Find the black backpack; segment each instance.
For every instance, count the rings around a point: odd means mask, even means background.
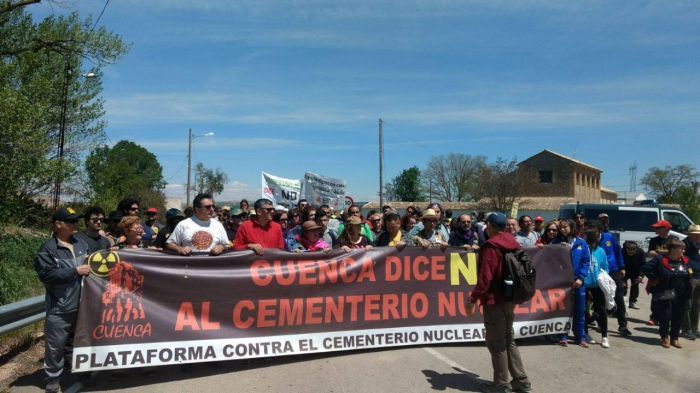
[[[527,253],[521,249],[504,253],[503,280],[503,295],[505,299],[511,301],[516,304],[520,304],[529,300],[534,296],[536,288],[536,272]]]

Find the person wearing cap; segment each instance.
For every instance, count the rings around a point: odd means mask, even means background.
[[[93,206],[86,209],[84,215],[85,230],[74,234],[77,238],[85,242],[88,246],[88,253],[91,254],[97,251],[109,249],[113,244],[103,230],[102,226],[105,221],[105,216],[104,211],[101,207]]]
[[[235,240],[238,229],[240,225],[245,219],[247,213],[242,210],[238,207],[234,207],[230,212],[227,219],[224,223],[224,225],[229,241],[232,242]]]
[[[158,248],[164,249],[167,241],[176,227],[178,223],[186,218],[184,213],[180,210],[176,208],[172,208],[165,212],[166,224],[163,229],[159,231],[159,232],[154,243],[154,245]]]
[[[158,221],[158,217],[159,213],[158,209],[154,207],[149,207],[145,213],[146,219],[143,227],[147,226],[151,228],[154,241],[160,231],[166,227]]]
[[[684,317],[683,325],[684,337],[690,340],[700,337],[700,333],[698,330],[698,326],[700,310],[700,225],[690,225],[687,232],[687,236],[684,240],[685,246],[685,256],[688,257],[692,271],[691,276],[691,287],[690,306]]]
[[[526,392],[531,390],[531,385],[524,368],[522,360],[514,339],[513,325],[515,304],[511,301],[504,299],[501,289],[503,278],[504,253],[517,250],[521,247],[510,234],[505,232],[506,216],[501,213],[492,213],[487,217],[486,228],[489,239],[484,243],[479,251],[479,261],[477,283],[470,295],[466,307],[468,315],[473,315],[478,301],[483,307],[483,313],[486,344],[491,356],[493,368],[493,383],[483,383],[480,387],[481,392],[508,392],[512,391]],[[513,380],[509,382],[509,373]]]
[[[204,193],[199,193],[193,200],[194,215],[179,222],[166,242],[166,249],[172,250],[183,256],[188,256],[194,253],[208,253],[211,255],[218,255],[229,248],[229,241],[225,230],[222,224],[218,221],[213,219],[214,213],[214,203],[213,198],[210,194]]]
[[[541,216],[537,216],[534,220],[534,226],[533,230],[541,237],[544,233],[544,228],[545,230],[544,224],[544,220]]]
[[[608,260],[609,274],[616,284],[616,289],[614,299],[616,306],[615,313],[618,323],[618,332],[623,336],[632,336],[631,331],[627,328],[626,307],[624,298],[626,291],[625,266],[620,245],[617,239],[609,230],[610,221],[609,216],[605,213],[601,213],[597,216],[598,220],[598,229],[601,235],[599,242],[599,246],[604,250]]]
[[[63,371],[71,368],[73,339],[81,289],[82,277],[89,274],[90,269],[85,260],[89,254],[87,244],[75,236],[78,231],[80,216],[73,208],[59,208],[52,216],[52,237],[40,247],[34,262],[34,267],[40,280],[45,285],[46,316],[44,329],[45,337],[44,369],[46,376],[46,392],[58,392],[60,388],[60,378]]]
[[[362,232],[362,221],[360,217],[352,214],[345,222],[345,229],[339,236],[336,243],[332,247],[341,249],[345,252],[349,252],[355,249],[367,249],[372,248],[372,243]]]
[[[275,212],[275,209],[272,201],[263,198],[255,201],[253,208],[250,213],[255,213],[255,217],[241,224],[237,232],[236,237],[233,243],[233,248],[238,251],[251,250],[258,255],[263,255],[265,248],[284,250],[285,248],[282,232],[280,225],[272,220]]]
[[[437,246],[444,248],[448,245],[449,237],[445,237],[437,228],[439,221],[438,222],[439,217],[433,209],[429,208],[424,211],[421,221],[423,225],[420,230],[414,232],[413,230],[408,234],[406,243],[410,245],[425,248]]]
[[[587,338],[585,333],[586,289],[583,285],[589,273],[591,257],[590,250],[585,240],[576,236],[574,232],[576,225],[575,221],[571,219],[564,219],[559,222],[559,237],[553,240],[551,244],[564,244],[570,246],[571,250],[572,271],[574,275],[571,292],[573,295],[573,305],[572,328],[576,344],[584,348],[588,348]],[[560,337],[559,345],[564,346],[568,346],[568,332]]]
[[[648,246],[647,257],[653,258],[660,254],[664,254],[668,251],[666,245],[670,239],[678,239],[677,237],[671,234],[672,225],[666,220],[661,220],[652,225],[652,226],[657,236],[650,239]]]
[[[659,254],[643,267],[644,273],[653,284],[651,289],[652,297],[652,313],[659,325],[659,332],[661,339],[661,346],[665,348],[672,346],[676,348],[682,348],[679,338],[683,315],[691,295],[691,281],[692,269],[689,258],[684,255],[686,244],[674,237],[667,242],[667,253]]]
[[[301,232],[299,236],[294,239],[294,244],[289,251],[296,252],[330,251],[330,246],[320,237],[324,228],[316,223],[315,221],[307,220],[301,224]]]

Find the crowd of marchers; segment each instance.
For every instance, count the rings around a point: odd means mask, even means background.
[[[491,283],[503,280],[503,255],[513,250],[559,244],[570,248],[573,275],[571,281],[573,343],[585,349],[596,342],[590,332],[594,327],[600,332],[602,348],[612,347],[608,335],[608,316],[614,316],[621,338],[633,335],[627,326],[627,308],[638,308],[639,287],[646,278],[646,291],[651,294],[650,326],[658,325],[661,346],[681,348],[680,337],[693,341],[698,335],[698,307],[700,303],[700,225],[691,225],[684,240],[671,235],[671,224],[663,220],[652,225],[657,236],[651,239],[647,251],[631,240],[621,245],[609,230],[609,217],[603,213],[592,223],[587,223],[583,214],[577,213],[573,219],[545,220],[527,215],[508,217],[501,213],[460,214],[455,218],[438,203],[431,203],[424,207],[409,206],[402,217],[389,204],[363,217],[360,206],[351,205],[342,211],[336,211],[327,205],[313,206],[303,199],[292,209],[276,206],[268,199],[258,199],[252,206],[244,199],[237,207],[217,206],[212,195],[198,194],[186,210],[168,209],[162,218],[158,208],[141,206],[137,199],[124,199],[108,215],[100,207],[88,207],[82,214],[70,208],[60,208],[52,216],[52,237],[41,247],[35,260],[35,268],[46,289],[47,308],[45,370],[47,377],[47,391],[56,391],[62,370],[70,368],[70,352],[80,294],[81,278],[91,273],[84,259],[94,251],[130,248],[153,248],[188,256],[195,254],[210,255],[249,250],[261,256],[267,248],[291,252],[348,252],[375,247],[461,248],[480,254],[477,285],[468,300],[471,310],[479,302],[484,308],[487,346],[493,359],[494,381],[482,387],[482,391],[530,391],[530,385],[513,338],[513,303],[504,298]],[[563,346],[569,346],[569,332],[550,339]],[[81,220],[85,229],[79,230]]]

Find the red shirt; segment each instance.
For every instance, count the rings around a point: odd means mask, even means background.
[[[235,251],[246,250],[248,244],[259,244],[264,248],[275,248],[284,250],[284,244],[282,232],[280,225],[276,222],[270,221],[266,227],[262,227],[257,220],[253,221],[249,220],[241,224],[237,231],[233,247]]]

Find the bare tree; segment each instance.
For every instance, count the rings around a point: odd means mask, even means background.
[[[506,211],[510,210],[514,202],[516,202],[521,194],[528,177],[524,170],[519,170],[515,158],[508,160],[498,157],[495,162],[484,167],[479,176],[477,197],[485,199],[489,204],[488,208],[499,211]]]
[[[428,189],[430,187],[440,200],[448,202],[456,202],[472,200],[475,194],[480,173],[486,164],[486,158],[483,156],[477,156],[473,157],[462,153],[451,153],[447,155],[435,156],[431,157],[423,174],[422,181],[424,189]]]

